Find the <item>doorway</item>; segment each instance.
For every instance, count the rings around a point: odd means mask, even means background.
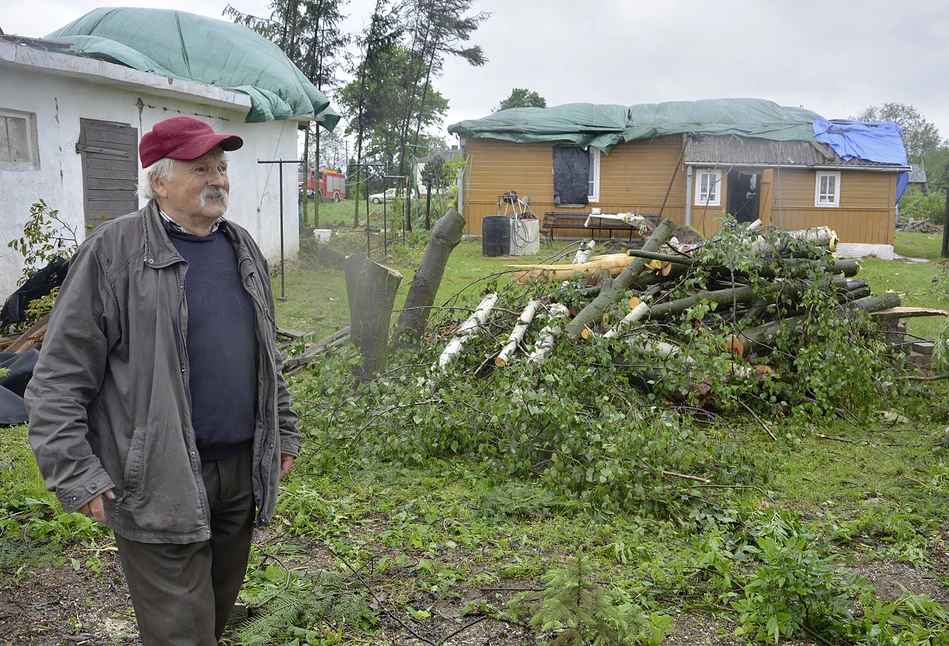
[[[728,197],[727,212],[733,215],[739,223],[749,223],[758,219],[759,205],[759,199],[760,173],[746,173],[739,171],[733,170],[728,173],[727,193]]]

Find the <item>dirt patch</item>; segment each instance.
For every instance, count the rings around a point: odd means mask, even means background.
[[[5,573],[0,583],[0,643],[14,645],[50,646],[66,644],[111,645],[140,644],[128,594],[117,555],[113,552],[101,555],[101,574],[83,569],[77,570],[68,565],[59,568],[45,567],[22,576],[19,581]]]
[[[879,597],[888,601],[896,600],[907,591],[919,595],[927,595],[945,607],[949,609],[949,591],[937,579],[932,573],[918,570],[910,565],[895,561],[875,562],[863,564],[855,568],[855,572],[867,577],[867,583],[875,589]]]

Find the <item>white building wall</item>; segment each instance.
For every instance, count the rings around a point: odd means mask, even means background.
[[[137,129],[139,138],[161,119],[183,114],[200,118],[211,124],[216,131],[237,134],[245,140],[243,148],[229,154],[231,201],[227,217],[248,229],[272,263],[279,262],[281,250],[278,165],[256,163],[261,159],[297,159],[297,122],[279,121],[257,124],[243,123],[250,102],[247,96],[212,88],[188,95],[198,84],[181,82],[106,63],[30,50],[31,59],[40,61],[40,66],[10,64],[10,45],[0,43],[0,110],[35,113],[40,165],[36,170],[0,170],[0,303],[15,289],[23,267],[22,257],[7,246],[9,241],[20,237],[32,204],[41,198],[77,231],[81,242],[84,236],[83,193],[81,158],[76,149],[80,131],[80,118],[128,123]],[[284,207],[284,252],[287,259],[295,258],[299,245],[296,165],[285,165],[283,179]],[[110,79],[75,73],[74,67],[86,69],[90,66],[107,69]]]

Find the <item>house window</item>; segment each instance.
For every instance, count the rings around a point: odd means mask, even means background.
[[[33,170],[38,168],[38,158],[34,114],[4,110],[0,110],[0,169],[9,170]]]
[[[721,170],[700,170],[696,173],[695,186],[695,205],[704,206],[713,206],[718,207],[721,203],[720,189],[721,185]]]
[[[592,146],[586,150],[574,145],[555,144],[553,148],[554,192],[554,204],[575,205],[582,205],[599,200],[600,163],[600,151]]]
[[[840,175],[840,171],[819,171],[816,173],[815,192],[815,207],[839,207]]]
[[[588,150],[589,158],[588,194],[587,196],[588,202],[599,202],[600,172],[600,150],[591,146]]]

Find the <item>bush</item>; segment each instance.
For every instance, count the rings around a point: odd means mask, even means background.
[[[944,192],[936,192],[926,195],[916,187],[908,187],[898,204],[900,219],[923,219],[936,224],[942,224],[945,217],[946,197]]]

